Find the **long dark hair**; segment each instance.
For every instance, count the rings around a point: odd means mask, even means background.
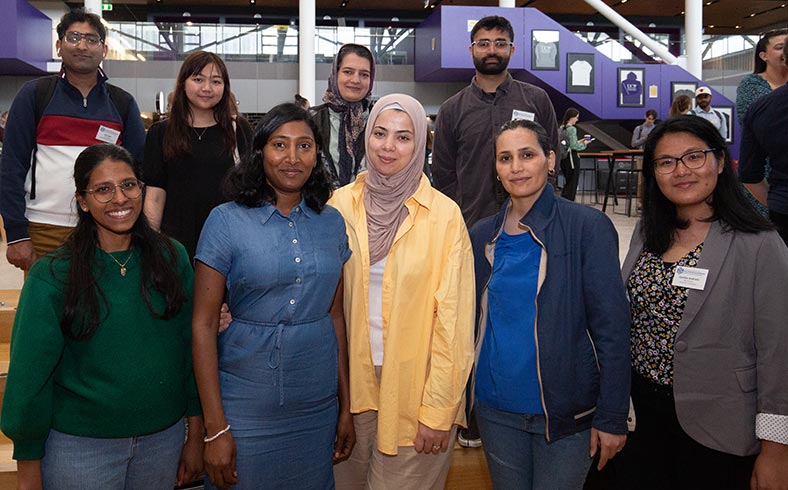
[[[655,149],[662,138],[668,134],[688,133],[702,140],[709,148],[716,149],[714,155],[723,165],[723,170],[718,176],[717,183],[711,197],[712,216],[708,217],[710,221],[720,221],[726,231],[736,231],[751,233],[774,229],[774,226],[754,209],[745,196],[735,174],[730,153],[723,139],[716,128],[704,118],[696,117],[676,116],[658,124],[650,134],[644,145],[644,156],[643,167],[644,189],[642,197],[642,232],[646,249],[660,255],[670,248],[675,238],[675,231],[688,228],[689,222],[679,218],[675,205],[664,196],[656,181],[654,166]]]
[[[108,307],[108,302],[98,282],[103,271],[96,268],[96,255],[99,250],[97,227],[91,213],[77,206],[78,222],[71,236],[58,251],[56,257],[71,260],[65,282],[64,302],[60,324],[61,330],[65,336],[78,340],[88,340],[94,335],[101,322],[101,303]],[[171,241],[151,228],[142,212],[131,230],[131,247],[139,249],[141,257],[141,294],[149,310],[155,318],[169,319],[178,313],[187,299],[184,287],[177,271],[177,253]],[[127,150],[119,146],[110,144],[100,144],[86,148],[77,158],[74,168],[74,178],[77,195],[84,199],[92,199],[86,191],[92,172],[97,166],[106,161],[125,162],[139,178],[133,163],[133,158]],[[157,312],[151,303],[150,292],[151,288],[161,293],[164,297],[166,304],[163,312]]]
[[[678,95],[673,101],[670,108],[669,115],[671,117],[680,115],[684,115],[685,111],[689,110],[691,106],[692,100],[689,96],[685,95]]]
[[[272,108],[257,124],[252,143],[251,151],[243,156],[240,163],[230,170],[225,180],[223,188],[225,196],[229,199],[249,207],[257,207],[264,203],[276,204],[276,193],[267,180],[264,167],[264,157],[263,150],[272,134],[282,125],[294,121],[302,121],[308,125],[312,132],[316,143],[316,164],[302,190],[302,194],[308,206],[317,212],[321,212],[331,194],[331,186],[325,173],[321,154],[322,140],[318,128],[307,112],[292,103],[285,103]]]
[[[236,107],[232,96],[229,76],[226,66],[220,57],[215,54],[204,51],[197,51],[190,54],[182,64],[177,78],[164,136],[163,153],[165,159],[185,158],[192,155],[191,140],[192,125],[190,105],[185,90],[185,83],[191,77],[200,73],[205,66],[213,63],[219,71],[224,83],[224,91],[222,97],[213,109],[214,117],[222,132],[225,151],[232,156],[236,146],[236,139],[233,127],[233,117],[236,113]]]
[[[579,116],[579,110],[573,107],[569,107],[565,112],[561,126],[566,127],[568,121],[574,117]]]
[[[766,61],[760,58],[760,53],[766,52],[772,38],[779,36],[784,36],[788,34],[788,29],[777,29],[767,32],[762,35],[756,45],[754,56],[754,69],[753,73],[757,74],[765,72],[767,68]]]

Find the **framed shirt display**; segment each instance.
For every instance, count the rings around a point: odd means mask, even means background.
[[[644,90],[645,85],[644,82],[645,70],[641,68],[636,68],[618,67],[618,107],[643,107],[645,95]]]
[[[592,94],[596,91],[594,82],[595,74],[594,53],[567,53],[567,76],[566,93],[587,93]]]
[[[559,39],[560,35],[559,31],[541,30],[532,30],[532,47],[531,70],[559,70],[560,66],[560,60]]]

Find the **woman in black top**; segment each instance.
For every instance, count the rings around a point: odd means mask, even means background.
[[[224,62],[215,54],[202,51],[197,51],[188,56],[181,67],[176,83],[172,105],[168,118],[153,125],[147,135],[144,159],[144,176],[147,186],[144,211],[152,226],[175,238],[185,246],[190,258],[194,256],[196,246],[203,224],[212,208],[226,201],[221,192],[221,184],[226,173],[246,150],[251,140],[251,128],[245,119],[237,115],[231,92],[229,76]]]

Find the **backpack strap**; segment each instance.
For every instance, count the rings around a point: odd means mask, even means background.
[[[109,95],[112,102],[114,104],[120,115],[122,120],[121,122],[125,125],[127,118],[132,97],[128,92],[112,84],[106,83]]]
[[[35,130],[37,135],[37,127],[47,106],[53,97],[58,81],[59,75],[52,75],[39,78],[36,82],[35,90],[34,109]],[[34,138],[34,143],[31,155],[31,185],[29,197],[33,201],[36,197],[36,161],[37,145],[36,138]]]

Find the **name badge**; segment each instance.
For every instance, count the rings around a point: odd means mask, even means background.
[[[708,269],[677,266],[671,285],[675,286],[682,287],[698,290],[703,290],[709,273]]]
[[[95,139],[103,142],[112,144],[116,144],[119,139],[121,132],[117,130],[110,128],[101,125],[96,135]]]
[[[512,120],[516,120],[521,119],[519,120],[535,121],[535,114],[531,112],[523,111],[514,109],[512,112]]]

